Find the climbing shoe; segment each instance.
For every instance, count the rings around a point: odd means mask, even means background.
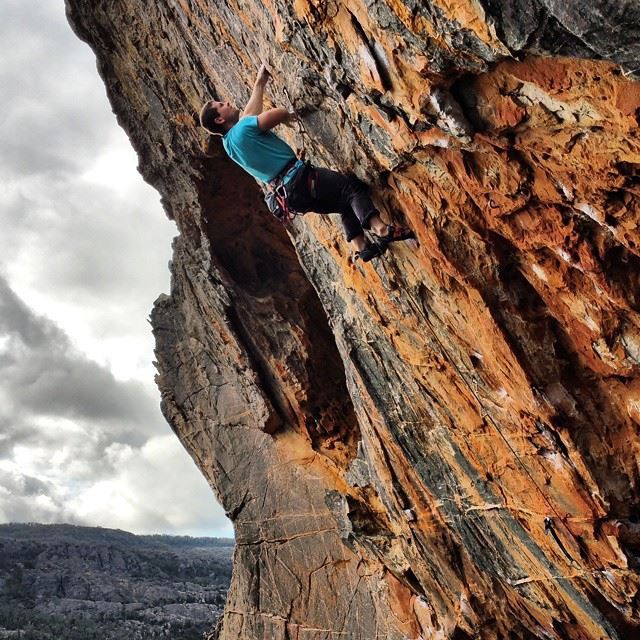
[[[376,242],[380,247],[382,251],[386,250],[389,244],[393,242],[406,240],[415,238],[414,232],[407,228],[403,227],[397,227],[393,225],[387,225],[388,233],[383,236],[376,236]]]
[[[385,249],[384,249],[377,244],[372,244],[370,243],[363,249],[359,251],[356,251],[355,256],[356,260],[359,259],[363,261],[363,262],[367,262],[378,256],[382,255]]]

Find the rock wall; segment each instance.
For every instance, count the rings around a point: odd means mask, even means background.
[[[633,79],[640,65],[640,10],[636,2],[521,0],[355,0],[346,4],[330,0],[173,0],[144,6],[132,0],[66,0],[74,30],[93,47],[114,110],[140,156],[140,172],[157,189],[181,233],[174,245],[171,295],[158,299],[152,315],[164,414],[235,522],[237,541],[233,579],[220,636],[224,640],[467,638],[628,639],[640,635],[638,563],[640,559],[638,460],[640,413],[640,266],[638,228],[640,209],[640,85]],[[420,246],[397,246],[374,264],[354,263],[335,219],[309,214],[285,230],[267,216],[257,184],[226,158],[216,138],[205,141],[194,116],[209,96],[244,104],[261,59],[273,68],[270,103],[296,107],[302,125],[281,134],[316,163],[352,172],[370,185],[380,211],[414,228]]]

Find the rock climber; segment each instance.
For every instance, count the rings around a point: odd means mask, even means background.
[[[313,212],[322,214],[340,213],[347,241],[351,243],[357,259],[367,262],[385,252],[390,243],[415,237],[412,230],[383,222],[365,187],[359,180],[328,169],[313,166],[300,160],[288,144],[271,130],[279,124],[290,125],[297,117],[284,108],[274,108],[263,111],[263,93],[271,74],[263,64],[257,74],[250,99],[242,112],[227,102],[210,100],[201,108],[200,125],[210,133],[222,136],[224,148],[229,156],[247,172],[273,189],[284,184],[289,209],[298,213]],[[376,241],[371,243],[365,236],[364,229],[370,229]]]

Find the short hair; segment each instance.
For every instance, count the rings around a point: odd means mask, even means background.
[[[219,113],[213,105],[211,100],[202,107],[199,115],[200,125],[211,134],[218,135],[224,135],[226,132],[226,127],[225,123],[218,123],[214,120],[219,117]]]

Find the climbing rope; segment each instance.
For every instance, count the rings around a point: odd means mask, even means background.
[[[306,155],[305,142],[305,136],[308,136],[304,124],[301,119],[296,110],[292,99],[288,89],[284,85],[283,91],[289,103],[291,111],[295,116],[295,121],[299,129],[301,142],[302,147],[299,155],[302,160],[304,160]]]

